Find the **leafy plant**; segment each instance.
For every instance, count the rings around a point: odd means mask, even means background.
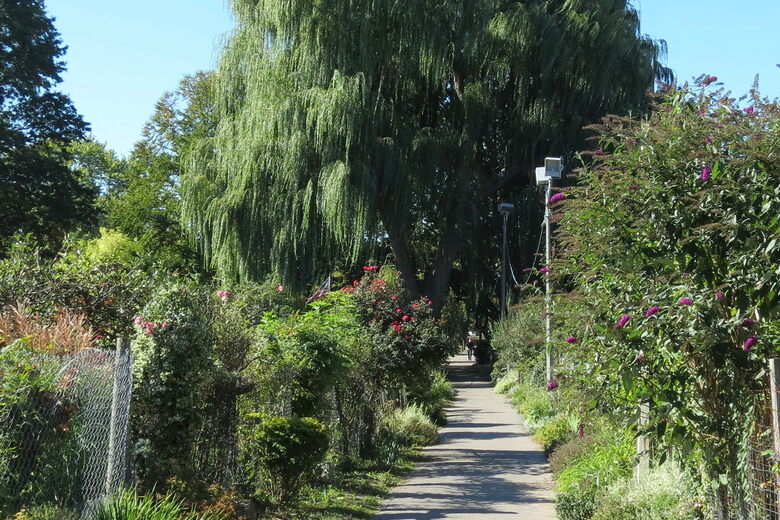
[[[671,518],[685,520],[700,520],[708,517],[704,499],[698,485],[675,463],[668,461],[663,465],[653,468],[638,481],[632,477],[620,479],[608,487],[599,499],[599,503],[592,517],[593,520],[633,520],[639,518],[650,520],[666,520]]]
[[[210,511],[202,513],[198,513],[185,506],[182,500],[171,494],[161,496],[157,495],[142,495],[133,489],[124,489],[98,503],[91,516],[94,520],[226,520],[227,516],[217,511]]]
[[[424,446],[434,444],[438,441],[437,427],[419,406],[413,404],[405,408],[394,408],[385,413],[380,420],[377,433],[376,450],[381,461],[387,465],[392,465],[401,454],[403,449],[412,446]]]
[[[208,298],[198,289],[181,282],[161,289],[136,318],[136,334],[134,342],[134,382],[131,423],[136,443],[136,454],[141,482],[147,490],[156,484],[161,484],[171,477],[178,477],[186,481],[192,480],[194,467],[192,457],[196,437],[201,423],[207,385],[214,372],[213,341],[205,315]]]
[[[284,504],[294,500],[302,488],[313,476],[318,464],[323,460],[328,446],[328,436],[325,426],[312,418],[283,417],[263,418],[252,428],[246,434],[244,451],[251,457],[253,465],[250,469],[250,478],[260,490],[273,500]]]
[[[437,424],[446,424],[446,417],[445,408],[448,404],[455,396],[456,391],[453,385],[441,370],[434,370],[420,381],[416,381],[409,389],[409,400],[414,404],[418,405],[431,420]]]
[[[565,412],[560,412],[553,416],[541,421],[534,429],[533,439],[541,445],[546,455],[550,455],[557,447],[570,439],[576,434],[579,423],[579,416]]]
[[[780,162],[775,151],[780,147],[780,106],[752,92],[744,109],[704,76],[694,88],[683,88],[668,92],[652,116],[644,120],[610,117],[599,128],[599,145],[591,164],[580,171],[581,185],[570,190],[561,204],[561,238],[564,254],[556,269],[564,279],[575,284],[580,294],[581,340],[572,350],[571,373],[580,378],[602,405],[632,421],[640,401],[649,406],[649,423],[643,429],[658,445],[676,447],[693,467],[705,468],[703,479],[721,483],[718,493],[724,516],[744,507],[741,489],[745,476],[741,461],[757,392],[764,387],[765,357],[776,354],[776,323],[780,302],[780,271],[766,267],[780,265]]]

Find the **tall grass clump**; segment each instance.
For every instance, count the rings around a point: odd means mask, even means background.
[[[591,520],[633,520],[639,518],[646,520],[698,520],[706,518],[705,501],[700,489],[689,476],[675,463],[668,461],[662,465],[651,469],[639,481],[632,477],[619,479],[606,489]]]
[[[199,513],[187,508],[182,500],[169,493],[163,496],[141,495],[132,489],[125,489],[118,492],[98,504],[91,516],[92,520],[227,520],[226,516],[220,512],[214,511]]]

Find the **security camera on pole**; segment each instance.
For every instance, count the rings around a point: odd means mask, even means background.
[[[545,296],[546,310],[545,314],[546,326],[546,379],[549,383],[552,379],[551,345],[552,339],[552,300],[551,277],[549,269],[551,258],[551,221],[550,223],[551,211],[549,206],[552,193],[553,179],[560,179],[562,174],[563,166],[562,158],[558,157],[545,157],[544,166],[536,168],[535,172],[536,176],[537,185],[541,185],[546,184],[545,207],[545,217],[544,221],[545,227],[546,253],[545,265],[548,269],[545,273]]]

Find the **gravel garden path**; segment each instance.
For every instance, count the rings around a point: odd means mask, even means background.
[[[448,412],[448,425],[440,429],[440,443],[426,448],[421,452],[421,459],[407,481],[392,490],[374,520],[493,519],[556,520],[553,485],[546,458],[540,448],[529,437],[520,417],[504,396],[495,394],[487,378],[478,376],[464,354],[450,359],[448,371],[458,393]]]

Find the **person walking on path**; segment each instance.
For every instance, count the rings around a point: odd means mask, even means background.
[[[440,443],[422,450],[421,460],[407,481],[392,490],[374,520],[426,520],[443,519],[454,520],[481,519],[505,520],[515,518],[527,520],[557,520],[554,505],[555,495],[546,458],[540,448],[530,439],[520,417],[503,396],[495,394],[487,378],[478,378],[465,356],[461,355],[450,359],[448,371],[458,393],[448,412],[448,425],[440,430]]]

